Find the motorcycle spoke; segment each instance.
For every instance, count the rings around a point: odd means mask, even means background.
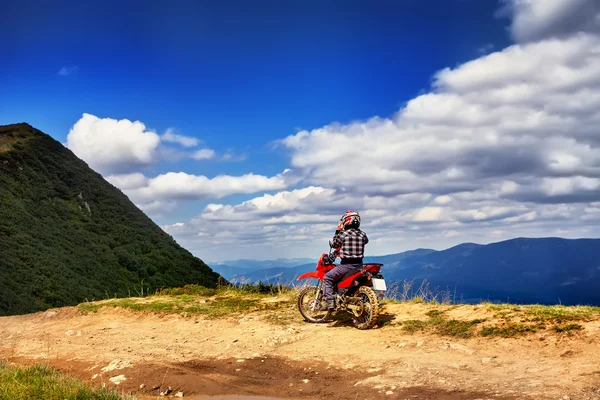
[[[309,322],[318,322],[325,321],[330,315],[330,311],[323,309],[324,301],[322,298],[322,292],[319,287],[306,287],[299,296],[298,305],[302,314]]]

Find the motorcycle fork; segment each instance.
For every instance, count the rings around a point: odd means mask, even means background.
[[[315,302],[318,303],[323,299],[323,291],[322,293],[323,286],[323,282],[324,281],[320,280],[319,281],[315,296]]]

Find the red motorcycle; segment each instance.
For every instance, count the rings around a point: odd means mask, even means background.
[[[296,279],[318,278],[319,282],[317,286],[307,286],[302,289],[298,298],[298,309],[307,322],[315,323],[328,321],[333,311],[347,311],[352,317],[354,326],[359,329],[368,329],[373,327],[377,322],[379,307],[378,297],[383,297],[387,288],[383,277],[380,272],[382,264],[374,263],[363,264],[363,268],[350,272],[340,280],[334,288],[336,306],[334,310],[327,310],[324,306],[323,280],[326,273],[337,266],[334,262],[339,254],[339,249],[333,250],[331,240],[329,254],[323,253],[316,266],[316,272],[306,272]]]

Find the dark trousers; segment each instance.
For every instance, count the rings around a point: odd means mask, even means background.
[[[343,278],[342,277],[352,270],[356,270],[362,268],[362,264],[340,264],[325,274],[324,279],[324,301],[334,300],[334,284]]]

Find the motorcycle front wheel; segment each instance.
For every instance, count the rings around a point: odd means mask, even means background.
[[[354,297],[361,298],[357,305],[360,307],[352,315],[354,327],[363,330],[372,328],[377,322],[379,311],[379,303],[375,292],[369,287],[361,286]]]
[[[309,286],[302,289],[298,297],[298,307],[299,311],[306,321],[313,323],[325,322],[329,320],[332,312],[326,309],[322,309],[324,304],[323,294],[321,288],[317,286]]]

